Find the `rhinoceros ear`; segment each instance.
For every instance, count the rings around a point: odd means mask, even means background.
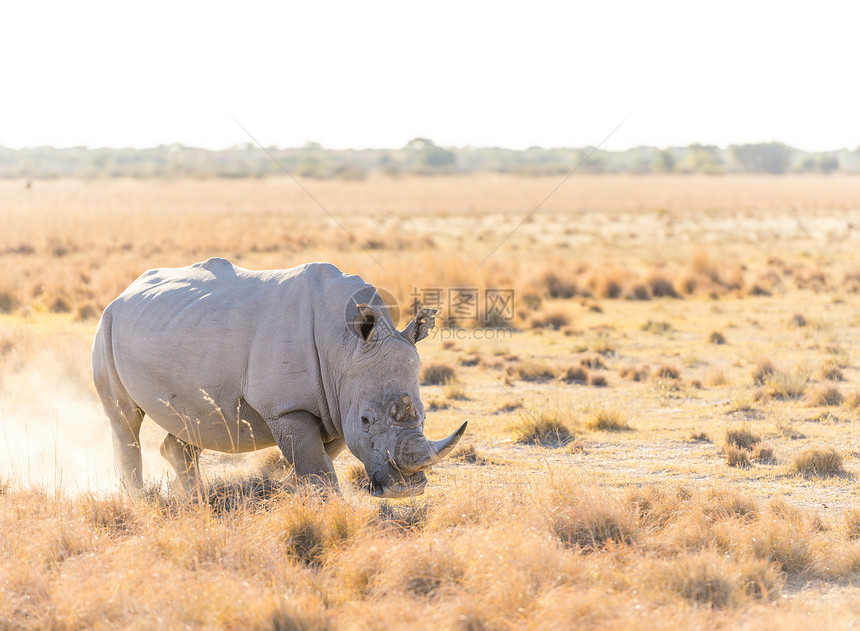
[[[353,328],[356,334],[360,336],[364,342],[369,342],[374,333],[377,322],[377,317],[372,307],[367,304],[359,304],[357,307],[358,313],[353,322]]]
[[[401,333],[404,337],[414,344],[428,336],[431,329],[435,327],[435,319],[436,309],[421,308],[417,313],[415,317]]]

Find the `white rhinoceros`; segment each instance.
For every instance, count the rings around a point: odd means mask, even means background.
[[[427,481],[423,471],[449,453],[465,431],[466,422],[444,441],[428,441],[423,434],[425,415],[419,394],[419,357],[415,346],[435,324],[434,310],[422,309],[402,332],[395,329],[388,310],[373,286],[326,263],[312,263],[285,270],[250,271],[218,257],[186,267],[148,270],[106,308],[97,327],[92,355],[95,386],[111,424],[116,465],[126,488],[134,494],[143,486],[139,431],[145,414],[169,433],[160,448],[186,489],[197,483],[197,459],[203,448],[226,452],[244,452],[277,445],[299,475],[337,485],[332,460],[346,446],[365,466],[371,494],[380,498],[421,494]]]

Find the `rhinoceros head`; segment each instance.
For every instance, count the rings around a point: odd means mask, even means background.
[[[437,441],[427,440],[423,433],[425,413],[419,394],[419,358],[415,343],[426,337],[435,324],[435,310],[421,309],[403,331],[396,330],[386,308],[378,305],[356,304],[354,317],[348,327],[357,344],[343,380],[340,393],[343,429],[348,448],[365,465],[371,494],[378,497],[405,497],[422,493],[426,482],[424,470],[438,462],[453,450],[466,428],[465,422],[448,438]]]

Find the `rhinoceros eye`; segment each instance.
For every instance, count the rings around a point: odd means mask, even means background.
[[[365,428],[369,427],[370,423],[370,420],[368,416],[362,414],[361,418],[362,426]]]

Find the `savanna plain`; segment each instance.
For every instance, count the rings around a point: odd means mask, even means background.
[[[860,178],[844,176],[573,176],[548,198],[561,178],[490,176],[370,178],[362,181],[308,180],[313,199],[289,179],[0,181],[0,628],[453,629],[815,629],[860,627],[860,462]],[[330,495],[296,483],[274,449],[241,456],[204,453],[205,486],[189,498],[177,493],[158,454],[160,429],[144,422],[145,498],[133,501],[122,494],[113,471],[109,431],[91,383],[89,352],[97,318],[108,303],[147,268],[181,266],[219,255],[252,269],[281,268],[324,259],[392,293],[405,325],[415,300],[441,299],[436,331],[420,345],[427,436],[438,439],[468,419],[468,430],[456,452],[433,470],[424,496],[378,501],[364,492],[363,467],[347,453],[335,460],[342,492]],[[453,310],[447,300],[462,288],[478,290],[474,310]],[[488,310],[485,297],[498,289],[513,291],[509,312]]]

